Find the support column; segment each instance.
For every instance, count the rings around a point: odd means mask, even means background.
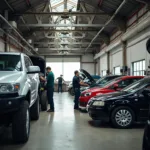
[[[110,52],[107,52],[107,66],[108,74],[110,74]]]
[[[122,42],[123,56],[122,55],[123,60],[122,58],[123,62],[123,75],[127,75],[127,69],[125,72],[125,68],[127,65],[127,42],[125,41],[126,42]]]
[[[98,58],[98,75],[102,74],[100,72],[100,58]]]
[[[6,33],[4,35],[5,46],[4,49],[5,47],[4,51],[6,52],[9,52],[9,38],[7,34],[8,30],[6,28],[5,31]],[[8,10],[5,10],[4,12],[4,16],[7,21],[8,19]]]
[[[80,69],[82,69],[82,56],[80,56]]]

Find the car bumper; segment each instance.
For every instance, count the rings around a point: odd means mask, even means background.
[[[13,97],[3,98],[5,97],[1,98],[0,99],[0,115],[10,113],[16,111],[20,108],[20,104],[23,103],[21,102],[25,100],[25,96],[16,96],[18,97]]]
[[[99,109],[89,107],[88,110],[89,116],[94,120],[100,120],[108,122],[109,120],[109,116],[108,112],[105,112],[107,111],[103,108],[97,108]]]
[[[86,111],[86,107],[80,106],[79,105],[79,109],[84,110],[82,111]]]
[[[89,101],[91,97],[80,97],[79,100],[79,107],[85,107],[85,110],[88,103],[88,101]]]

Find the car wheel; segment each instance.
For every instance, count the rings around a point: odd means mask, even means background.
[[[19,111],[17,111],[17,112],[14,116],[12,122],[12,136],[15,143],[23,143],[27,142],[29,137],[30,131],[30,116],[29,105],[27,101],[24,101],[21,105]]]
[[[39,119],[40,109],[39,97],[38,95],[37,99],[33,105],[30,110],[31,115],[31,119],[34,120],[38,120]]]
[[[135,119],[135,116],[133,110],[128,107],[124,107],[125,106],[121,107],[117,107],[117,108],[113,110],[111,117],[111,121],[114,126],[114,127],[119,128],[126,129],[124,128],[129,128],[133,123]]]
[[[47,92],[45,91],[43,91],[41,95],[41,109],[42,111],[46,111],[47,109],[48,101],[47,96]]]
[[[75,95],[74,90],[75,89],[71,88],[70,93],[73,97]]]

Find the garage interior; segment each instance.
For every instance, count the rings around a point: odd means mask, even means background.
[[[56,109],[54,113],[41,112],[39,120],[31,123],[31,131],[29,140],[26,144],[20,145],[14,145],[12,141],[10,131],[4,127],[0,128],[0,150],[54,150],[58,150],[62,149],[67,150],[83,150],[87,149],[102,150],[142,150],[142,141],[144,129],[144,125],[135,125],[133,128],[124,130],[112,128],[109,124],[104,124],[99,121],[92,121],[87,114],[73,109],[73,101],[74,97],[70,96],[67,92],[68,85],[72,80],[75,70],[83,69],[92,75],[106,76],[108,73],[112,75],[144,76],[150,65],[150,56],[146,49],[146,43],[150,36],[150,0],[62,0],[0,0],[0,53],[5,52],[17,52],[29,55],[39,56],[46,61],[46,66],[51,66],[56,79],[62,74],[65,81],[62,94],[54,92],[54,101]],[[55,84],[55,91],[57,91],[57,81]]]

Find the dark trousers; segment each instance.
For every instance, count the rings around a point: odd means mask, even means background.
[[[62,84],[58,84],[58,93],[61,92],[62,94]]]
[[[54,88],[52,88],[48,87],[47,89],[47,93],[48,101],[50,105],[50,109],[53,110],[54,110],[54,102],[53,98]]]
[[[74,108],[78,108],[79,106],[79,98],[81,93],[80,92],[80,88],[76,88],[74,89],[75,93],[75,98],[74,102],[75,102]]]

